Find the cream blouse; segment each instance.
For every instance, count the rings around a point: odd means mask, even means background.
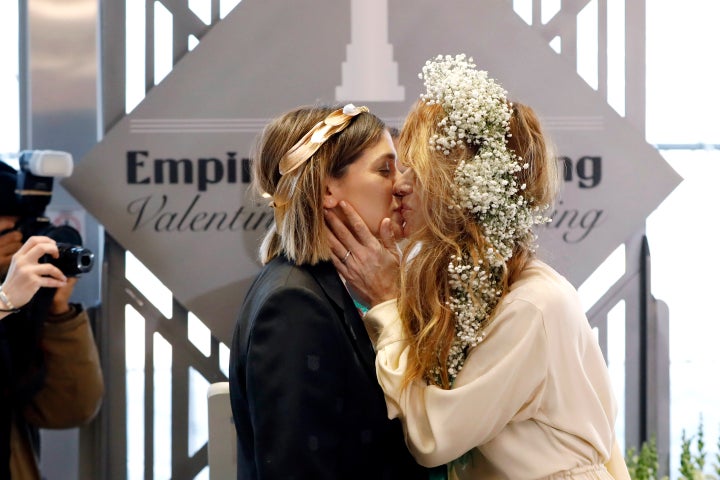
[[[370,310],[364,319],[376,347],[376,373],[384,391],[390,419],[398,416],[402,421],[409,449],[420,465],[435,466],[451,462],[469,452],[462,462],[454,462],[454,474],[461,479],[621,478],[630,479],[621,454],[615,442],[614,425],[617,409],[606,364],[596,338],[589,325],[575,289],[560,275],[541,261],[533,260],[500,303],[484,340],[471,351],[452,388],[448,391],[416,380],[405,390],[400,389],[407,364],[408,347],[404,339],[395,301],[385,302]],[[611,476],[603,465],[611,461]]]

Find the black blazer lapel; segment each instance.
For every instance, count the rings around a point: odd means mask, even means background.
[[[375,372],[375,353],[363,322],[352,298],[349,294],[338,274],[331,262],[325,261],[310,267],[310,271],[336,308],[340,317],[343,321],[347,333],[351,338],[358,356],[367,374],[374,380],[376,379]]]

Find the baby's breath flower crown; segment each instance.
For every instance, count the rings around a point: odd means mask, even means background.
[[[430,140],[430,147],[449,155],[451,150],[463,142],[478,149],[473,158],[459,162],[454,178],[457,188],[454,194],[455,205],[449,207],[467,209],[482,228],[487,244],[483,262],[475,263],[469,253],[451,257],[448,267],[452,296],[447,304],[454,314],[456,335],[446,365],[451,384],[462,368],[469,350],[479,344],[485,337],[485,329],[502,293],[501,280],[506,263],[512,256],[514,246],[519,240],[533,245],[535,238],[532,226],[550,221],[541,215],[541,208],[531,206],[522,194],[527,185],[517,185],[515,173],[530,166],[508,148],[507,140],[510,135],[509,124],[512,112],[505,90],[482,70],[478,70],[472,59],[462,54],[453,57],[440,55],[426,63],[419,77],[424,80],[426,92],[420,96],[428,104],[439,104],[447,115],[438,123],[441,133],[433,135]],[[439,370],[433,373],[437,381],[440,377]]]

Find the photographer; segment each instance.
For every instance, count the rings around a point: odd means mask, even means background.
[[[0,311],[0,414],[0,479],[40,479],[39,464],[39,428],[61,429],[79,426],[93,419],[101,404],[104,387],[98,354],[87,314],[80,304],[69,303],[77,278],[66,275],[51,260],[60,256],[55,240],[46,236],[31,236],[23,242],[23,233],[17,229],[24,219],[16,194],[17,171],[0,161]]]

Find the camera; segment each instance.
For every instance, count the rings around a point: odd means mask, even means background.
[[[46,217],[23,217],[16,224],[14,229],[19,230],[22,234],[24,243],[30,236],[37,235],[46,236],[56,241],[59,253],[58,259],[47,255],[41,258],[39,262],[45,262],[53,264],[61,270],[63,274],[70,277],[89,272],[94,264],[94,254],[89,250],[82,247],[82,239],[80,233],[73,227],[67,225],[55,226]]]
[[[20,230],[24,242],[32,235],[42,235],[51,238],[57,242],[60,256],[56,258],[45,256],[40,260],[55,265],[67,276],[76,276],[90,271],[94,264],[94,254],[89,250],[82,247],[82,239],[80,233],[69,225],[55,226],[45,215],[45,210],[51,199],[54,177],[66,177],[72,174],[73,164],[71,155],[66,152],[47,150],[30,150],[21,152],[18,156],[19,169],[16,171],[8,165],[0,162],[0,197],[3,201],[0,207],[0,215],[16,216],[20,218],[12,230]],[[15,180],[11,187],[13,176]]]
[[[79,246],[58,242],[57,245],[59,253],[58,259],[48,256],[45,260],[59,268],[66,276],[76,276],[82,273],[85,273],[91,270],[94,263],[94,254],[89,250]]]

